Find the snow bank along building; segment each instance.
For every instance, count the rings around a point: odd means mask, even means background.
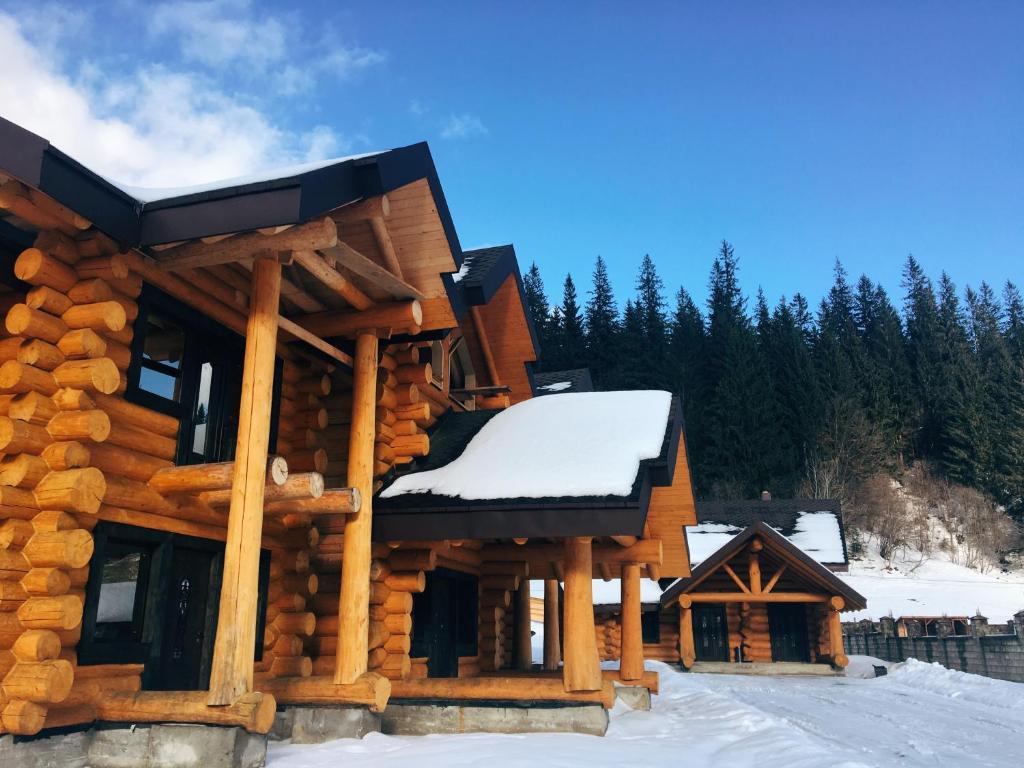
[[[463,253],[427,145],[423,144],[189,189],[159,191],[119,188],[33,134],[0,119],[0,265],[4,324],[0,358],[0,733],[30,735],[97,722],[214,724],[267,733],[279,708],[306,705],[366,707],[375,712],[408,701],[612,706],[612,678],[654,688],[657,676],[643,674],[640,580],[689,576],[684,526],[695,522],[677,402],[664,392],[558,392],[536,399],[531,366],[538,353],[512,246]],[[601,672],[592,602],[593,576],[623,580],[622,671]],[[530,659],[529,579],[544,580],[549,638],[542,667]]]
[[[864,609],[865,599],[834,574],[849,569],[840,505],[836,500],[773,500],[766,494],[762,500],[731,502],[697,502],[698,523],[686,530],[692,573],[668,585],[664,592],[651,588],[644,597],[641,617],[645,657],[680,662],[686,669],[715,669],[718,663],[774,664],[775,671],[791,669],[780,664],[820,664],[821,670],[842,669],[849,663],[843,648],[840,613]],[[596,604],[598,642],[604,659],[617,659],[621,646],[621,610],[617,601]]]

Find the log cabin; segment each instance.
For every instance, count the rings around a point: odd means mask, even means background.
[[[691,575],[673,582],[660,595],[650,594],[642,603],[644,657],[681,664],[684,669],[702,671],[773,671],[777,673],[824,673],[845,668],[849,660],[844,652],[840,613],[865,609],[866,600],[818,560],[773,527],[759,519],[738,532],[721,530],[725,524],[702,522],[693,529],[704,531],[707,541],[689,534],[694,565]],[[603,660],[617,660],[621,643],[621,609],[616,603],[595,604],[598,639]],[[818,535],[818,557],[835,559],[837,551]],[[707,551],[708,541],[724,542],[714,551]]]
[[[0,733],[31,735],[94,722],[227,724],[266,734],[279,707],[296,705],[362,706],[377,711],[398,700],[613,704],[612,683],[599,667],[591,586],[593,576],[621,579],[625,621],[620,678],[647,685],[640,640],[640,580],[689,575],[684,526],[695,522],[678,403],[666,393],[571,393],[536,399],[532,363],[539,355],[513,247],[462,251],[428,147],[422,144],[177,190],[138,190],[113,184],[39,137],[0,118],[0,454]],[[551,627],[542,666],[529,657],[529,579],[545,581],[545,623]]]

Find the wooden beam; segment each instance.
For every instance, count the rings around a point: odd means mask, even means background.
[[[530,581],[524,578],[520,582],[516,591],[515,602],[515,625],[516,633],[515,656],[516,668],[522,671],[528,671],[532,669],[532,632],[530,616]]]
[[[291,320],[282,316],[278,319],[280,330],[296,339],[305,343],[346,366],[351,367],[353,362],[352,357]]]
[[[376,393],[378,361],[378,339],[375,333],[364,331],[357,336],[353,372],[353,396],[347,467],[347,483],[361,495],[360,509],[347,519],[344,536],[339,605],[339,614],[345,621],[339,622],[334,677],[335,684],[352,684],[368,671],[368,649],[372,514]]]
[[[622,568],[621,581],[621,642],[620,679],[626,682],[636,681],[642,677],[644,669],[640,588],[640,566],[636,564],[624,564]]]
[[[550,671],[557,670],[561,662],[560,633],[559,626],[560,622],[559,611],[559,581],[547,578],[544,582],[544,650],[543,669]]]
[[[750,590],[754,593],[760,593],[762,590],[762,584],[761,571],[758,552],[760,550],[752,547],[748,555],[748,573],[750,584]]]
[[[475,331],[478,338],[488,372],[492,385],[500,385],[500,381],[497,368],[483,321],[482,314],[478,306],[471,306],[470,311]]]
[[[293,318],[299,325],[317,336],[324,338],[353,335],[368,329],[390,329],[396,331],[403,331],[419,327],[422,320],[422,308],[417,300],[375,305],[363,311],[331,311]]]
[[[358,310],[368,309],[374,302],[361,290],[329,264],[316,251],[295,251],[293,255],[296,262],[320,282]]]
[[[270,427],[270,410],[266,405],[272,401],[281,271],[280,262],[262,258],[254,265],[251,307],[247,329],[239,419],[218,620],[208,699],[208,704],[222,706],[229,705],[251,690],[254,661],[259,562]]]
[[[619,536],[609,536],[610,539],[621,546],[626,547],[631,547],[638,541],[636,536],[621,535]]]
[[[727,562],[722,562],[722,568],[745,594],[749,594],[751,591],[735,572]]]
[[[770,593],[786,570],[788,565],[786,563],[782,563],[762,590],[765,593]]]
[[[406,299],[422,299],[426,297],[417,289],[372,260],[362,254],[344,242],[338,242],[334,247],[317,249],[324,251],[327,256],[357,276],[399,300]]]
[[[525,560],[531,563],[531,573],[535,573],[532,565],[537,564],[539,569],[541,565],[563,560],[566,550],[559,544],[535,542],[521,546],[499,545],[486,545],[482,551],[483,560],[511,561]],[[592,550],[592,561],[596,563],[620,564],[627,563],[662,563],[662,541],[658,539],[641,539],[631,546],[624,547],[617,544],[593,545]]]
[[[390,214],[390,202],[386,195],[377,195],[345,206],[335,211],[333,215],[336,221],[342,224],[386,217]]]
[[[680,643],[680,657],[683,667],[688,669],[692,667],[696,659],[693,628],[692,607],[689,605],[680,607],[679,631]]]
[[[327,216],[272,235],[265,235],[258,232],[248,232],[213,243],[193,241],[161,253],[157,260],[159,267],[166,271],[203,267],[251,258],[260,253],[274,253],[301,250],[319,250],[337,245],[337,229],[334,221]]]
[[[599,668],[594,689],[575,691],[566,691],[558,680],[548,676],[510,674],[498,676],[484,676],[465,678],[432,678],[397,681],[392,682],[392,694],[393,698],[470,700],[499,701],[563,701],[599,703],[608,710],[613,705],[615,697],[613,682],[603,680]]]
[[[403,278],[403,272],[388,229],[383,217],[373,217],[369,221],[377,247],[389,271],[399,278]]]
[[[565,539],[565,559],[564,650],[563,683],[565,690],[571,692],[600,690],[603,682],[596,639],[592,589],[591,537],[580,537]]]
[[[783,593],[775,592],[767,593],[763,592],[758,594],[747,593],[698,592],[687,595],[694,603],[707,603],[724,602],[729,603],[740,602],[763,603],[827,603],[830,599],[828,595],[809,593]]]

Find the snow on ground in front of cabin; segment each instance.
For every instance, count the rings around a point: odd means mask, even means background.
[[[893,560],[890,566],[879,555],[875,541],[868,541],[862,554],[850,563],[849,572],[836,574],[867,599],[867,610],[843,615],[844,622],[886,616],[973,616],[978,610],[993,623],[1005,623],[1018,611],[1024,609],[1024,571],[1002,572],[994,570],[986,573],[951,562],[946,552],[937,550],[924,560],[919,553],[909,549]]]
[[[630,496],[642,460],[656,458],[661,452],[671,406],[671,395],[663,390],[566,393],[529,399],[497,413],[473,437],[459,458],[437,469],[400,476],[380,496],[393,497],[411,493],[430,493],[470,500],[596,496]]]
[[[570,734],[474,734],[403,737],[372,734],[361,740],[345,739],[318,745],[271,744],[268,755],[269,768],[418,768],[471,766],[589,768],[596,766],[685,766],[689,768],[784,768],[928,766],[1019,766],[1020,745],[1024,742],[1024,685],[998,681],[912,660],[902,664],[888,664],[889,675],[872,680],[855,677],[768,677],[682,673],[654,661],[647,665],[661,674],[661,689],[650,712],[632,711],[619,702],[611,714],[611,725],[605,738]],[[861,673],[879,660],[855,656],[851,667]]]

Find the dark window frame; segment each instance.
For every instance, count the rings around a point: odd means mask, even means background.
[[[661,630],[660,611],[656,609],[654,610],[641,611],[642,644],[659,644],[661,641]]]
[[[175,546],[211,551],[215,556],[214,574],[209,587],[208,603],[212,608],[211,625],[213,629],[207,641],[212,644],[215,634],[220,594],[224,542],[181,534],[105,521],[100,521],[94,529],[94,552],[90,562],[84,600],[81,638],[77,646],[78,663],[84,666],[115,663],[147,663],[162,641],[163,621],[169,592],[167,584]],[[136,640],[99,641],[95,636],[103,567],[109,555],[119,550],[132,551],[141,548],[148,548],[150,556],[145,575],[140,573],[135,599],[137,608],[140,601],[144,601],[142,615],[132,619],[141,622]],[[270,575],[270,550],[263,549],[260,553],[255,654],[255,661],[262,660]]]
[[[234,439],[237,426],[238,394],[241,389],[242,366],[245,344],[244,338],[149,284],[145,284],[138,300],[138,315],[135,321],[127,379],[126,400],[176,418],[180,423],[175,464],[180,465],[232,460],[235,448]],[[185,343],[180,370],[144,358],[149,316],[156,312],[175,322],[185,332]],[[199,396],[202,365],[207,360],[220,364],[219,372],[211,383],[209,408],[206,414],[208,429],[205,453],[194,452],[192,444]],[[180,394],[177,401],[160,396],[141,387],[143,368],[171,374],[176,373],[179,379]],[[282,359],[276,358],[271,408],[270,451],[276,450],[282,381]],[[237,366],[237,387],[227,386],[223,369]]]

